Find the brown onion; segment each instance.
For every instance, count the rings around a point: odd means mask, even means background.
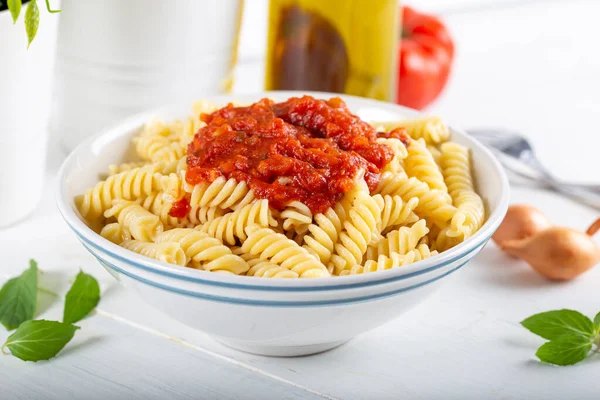
[[[552,227],[544,230],[528,238],[503,241],[500,246],[504,251],[529,263],[536,271],[552,280],[570,280],[590,269],[600,262],[600,248],[591,237],[600,229],[600,217],[588,229],[585,233],[570,228],[560,227]]]
[[[552,226],[552,222],[539,210],[531,206],[523,204],[516,204],[510,206],[504,219],[498,229],[492,237],[495,243],[500,246],[504,241],[511,240],[517,240],[530,237],[541,231],[546,229]]]

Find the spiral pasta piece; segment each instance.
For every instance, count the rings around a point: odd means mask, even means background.
[[[275,229],[274,230],[279,233],[283,233],[287,238],[292,240],[296,242],[297,244],[302,245],[304,241],[304,237],[306,236],[307,232],[297,233],[296,231],[292,230],[285,231],[279,232],[279,230]]]
[[[151,161],[155,161],[155,154],[170,146],[172,142],[166,137],[161,135],[152,135],[140,136],[133,139],[137,155],[144,160]]]
[[[186,119],[183,125],[180,135],[182,143],[188,143],[192,140],[194,135],[198,132],[199,129],[206,125],[200,118],[202,114],[209,114],[217,110],[217,105],[213,103],[206,101],[197,101],[192,104],[192,116]]]
[[[223,209],[235,209],[243,207],[251,203],[255,199],[253,190],[252,192],[245,181],[239,182],[232,178],[228,179],[222,176],[219,177],[212,182],[202,182],[196,185],[189,185],[185,180],[185,172],[181,172],[180,185],[186,193],[190,193],[190,205],[204,207],[204,206],[215,207],[219,207]]]
[[[146,161],[140,161],[138,162],[130,162],[126,163],[114,164],[109,165],[108,170],[108,176],[117,174],[123,172],[129,171],[133,169],[142,167],[148,164],[147,163]]]
[[[138,137],[151,137],[156,136],[168,138],[172,136],[172,131],[171,126],[167,126],[162,119],[157,117],[153,117],[147,122],[146,122],[142,128]]]
[[[450,132],[448,126],[444,124],[440,117],[423,117],[421,118],[398,121],[383,124],[386,130],[391,130],[400,127],[406,128],[406,133],[414,139],[423,139],[428,144],[437,144],[448,141],[450,137]]]
[[[419,202],[418,198],[414,197],[405,202],[403,201],[401,196],[396,195],[394,196],[377,194],[373,196],[381,212],[381,220],[377,227],[378,232],[384,232],[387,228],[407,223],[413,223],[419,220],[414,211]]]
[[[131,240],[131,234],[123,227],[117,222],[116,222],[105,225],[101,230],[100,235],[106,239],[118,245],[122,243],[127,240]]]
[[[313,214],[309,207],[299,201],[292,201],[280,214],[280,216],[283,220],[282,226],[285,231],[293,230],[298,234],[304,234],[308,229],[308,225],[313,221]]]
[[[329,261],[334,250],[334,247],[343,228],[343,224],[346,219],[348,211],[342,203],[338,203],[334,207],[329,209],[324,213],[318,214],[314,216],[314,223],[308,226],[308,234],[303,237],[304,243],[304,247],[308,249],[311,253],[316,255],[322,263],[327,264]]]
[[[225,270],[237,275],[245,273],[250,267],[247,262],[240,257],[233,254],[230,248],[224,245],[217,239],[211,237],[204,233],[194,229],[176,228],[164,232],[157,236],[156,243],[171,242],[176,242],[180,244],[188,259],[191,267],[211,271]]]
[[[431,154],[435,162],[440,169],[441,169],[441,152],[439,148],[438,150],[438,147],[434,145],[427,145],[427,148]]]
[[[98,182],[95,186],[91,188],[83,195],[76,197],[75,201],[80,214],[89,222],[101,217],[104,212],[112,205],[112,201],[116,199],[135,200],[145,195],[149,195],[159,188],[162,174],[156,171],[165,167],[161,165],[151,165],[134,169],[110,176],[104,181]]]
[[[439,226],[445,226],[454,216],[457,208],[452,205],[452,199],[448,193],[437,189],[429,189],[428,185],[414,177],[408,178],[407,174],[391,174],[386,172],[382,174],[380,182],[376,192],[383,195],[401,196],[403,200],[408,202],[412,197],[417,197],[419,202],[415,210],[420,217],[430,219]]]
[[[186,152],[186,146],[179,142],[173,142],[168,145],[161,148],[153,154],[151,160],[153,161],[174,162],[180,159],[185,156]]]
[[[372,260],[377,259],[380,255],[384,255],[388,257],[393,253],[397,253],[403,255],[408,253],[416,248],[422,238],[426,236],[429,231],[424,220],[420,220],[410,227],[402,227],[397,230],[394,230],[390,232],[367,250],[367,259]]]
[[[408,156],[408,152],[406,146],[399,139],[393,138],[378,138],[377,143],[386,145],[392,149],[394,153],[393,159],[384,167],[382,171],[399,172],[404,170],[404,166],[403,161]]]
[[[246,275],[251,276],[269,278],[284,278],[293,279],[299,277],[298,273],[268,261],[260,261],[260,262],[252,266],[248,271]]]
[[[194,227],[198,225],[202,225],[214,220],[226,214],[226,210],[218,207],[208,207],[192,206],[186,218],[182,221],[182,225],[190,227]]]
[[[368,190],[363,182],[365,189],[358,192],[350,210],[348,214],[348,220],[344,222],[344,230],[339,236],[338,243],[335,244],[335,254],[332,255],[331,260],[337,272],[361,263],[368,246],[374,235],[377,235],[377,225],[381,219],[381,213],[376,201],[369,195]]]
[[[437,233],[432,232],[431,236],[431,248],[440,251],[444,251],[449,249],[461,243],[464,239],[459,236],[450,236],[449,233],[451,231],[451,227],[449,226],[439,230]]]
[[[260,228],[256,226],[247,227],[247,238],[244,242],[241,248],[244,252],[261,256],[259,257],[294,272],[298,274],[300,278],[307,278],[326,277],[330,275],[326,267],[305,249],[283,235],[268,228]]]
[[[161,222],[166,228],[181,227],[185,226],[187,223],[187,219],[181,219],[174,217],[169,214],[172,206],[172,202],[169,196],[166,196],[164,192],[158,191],[159,192],[154,192],[147,196],[142,197],[137,200],[138,204],[158,217]]]
[[[191,141],[194,135],[201,127],[205,126],[204,122],[200,120],[201,113],[211,113],[217,109],[216,105],[207,101],[199,101],[192,104],[192,115],[183,120],[176,120],[167,125],[160,118],[153,118],[144,126],[139,136],[161,136],[167,138],[172,142],[179,141],[184,144],[186,144]]]
[[[129,232],[134,239],[147,242],[154,241],[155,237],[165,229],[158,216],[150,212],[135,202],[123,200],[115,200],[112,207],[107,210],[104,214],[105,218],[115,217],[123,228]]]
[[[446,192],[448,191],[442,174],[431,153],[427,148],[423,138],[419,140],[411,140],[410,144],[408,147],[408,155],[404,161],[405,170],[408,176],[416,178],[428,185],[430,189],[437,189]]]
[[[375,260],[367,260],[364,265],[357,265],[352,267],[352,268],[341,271],[339,275],[342,276],[368,273],[386,270],[407,265],[437,255],[438,251],[431,251],[426,244],[420,244],[417,248],[410,251],[406,254],[391,253],[389,257],[385,255],[381,255]]]
[[[185,193],[183,189],[181,177],[176,173],[171,173],[161,176],[160,183],[161,189],[170,199],[174,200],[178,200],[184,197]],[[185,174],[185,172],[181,172],[178,174]]]
[[[271,278],[297,278],[299,277],[298,273],[268,261],[261,259],[259,255],[255,255],[242,251],[241,247],[235,246],[232,249],[233,254],[238,255],[247,262],[250,267],[246,274],[248,276]]]
[[[187,262],[187,258],[180,244],[175,242],[154,243],[135,240],[128,240],[121,243],[121,246],[144,256],[171,264],[185,266]]]
[[[141,159],[155,162],[158,161],[173,162],[178,160],[185,156],[186,150],[186,143],[183,139],[181,133],[183,125],[180,121],[176,121],[169,125],[165,125],[163,121],[157,118],[154,118],[146,124],[139,135],[132,140],[137,154]]]
[[[469,152],[467,148],[455,143],[446,143],[441,146],[442,155],[441,162],[443,172],[449,191],[457,210],[450,224],[451,229],[446,232],[446,235],[452,237],[462,237],[464,240],[473,235],[483,224],[485,217],[485,210],[482,199],[475,191],[471,171]]]
[[[262,227],[276,226],[277,222],[273,217],[268,204],[268,200],[263,199],[235,210],[235,211],[214,219],[203,225],[195,228],[230,245],[235,245],[238,237],[242,242],[247,236],[245,230],[247,227],[255,225]]]

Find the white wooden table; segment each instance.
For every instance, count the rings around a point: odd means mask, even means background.
[[[357,338],[340,348],[318,355],[299,358],[268,358],[240,353],[224,347],[208,337],[155,312],[117,284],[80,245],[59,216],[54,205],[55,172],[64,155],[51,148],[46,194],[38,211],[25,222],[0,232],[0,283],[24,270],[30,257],[37,259],[44,273],[43,284],[63,295],[68,287],[67,279],[81,268],[100,279],[104,296],[95,315],[81,322],[82,329],[59,356],[49,362],[26,363],[10,356],[0,356],[0,399],[154,399],[282,399],[311,398],[342,399],[536,399],[597,398],[600,391],[600,354],[576,366],[559,368],[538,363],[533,354],[542,341],[524,330],[517,322],[534,313],[563,307],[577,309],[591,316],[600,310],[600,267],[571,283],[552,284],[536,275],[522,263],[506,258],[492,244],[428,301],[393,322]],[[597,120],[600,110],[600,56],[598,52],[600,2],[590,1],[533,2],[515,7],[448,8],[446,17],[458,44],[457,61],[451,84],[442,99],[430,110],[461,126],[507,126],[529,134],[543,158],[564,179],[598,180],[600,135]],[[548,192],[514,186],[511,200],[536,204],[558,223],[583,228],[599,213]],[[247,61],[240,69],[238,91],[259,91],[261,68],[250,52],[245,54]],[[41,314],[45,318],[60,318],[62,305],[59,301]],[[1,343],[8,334],[0,328]]]

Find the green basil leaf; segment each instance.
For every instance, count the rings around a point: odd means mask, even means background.
[[[58,13],[62,11],[59,9],[55,10],[51,9],[50,3],[49,0],[46,0],[46,4],[47,10],[49,13]]]
[[[565,336],[579,336],[588,340],[594,336],[594,327],[592,321],[584,315],[576,311],[564,309],[545,312],[534,315],[522,321],[521,324],[533,333],[549,340],[553,340]]]
[[[7,6],[10,11],[13,21],[13,23],[16,23],[20,14],[22,4],[22,0],[8,0],[7,2]]]
[[[15,329],[24,322],[33,318],[35,314],[35,310],[37,299],[37,264],[34,260],[30,260],[30,267],[19,277],[13,278],[6,282],[0,291],[0,322],[9,330]]]
[[[8,337],[1,349],[8,348],[13,356],[25,361],[34,361],[47,360],[55,356],[72,338],[78,327],[71,324],[63,323],[55,321],[39,320],[32,320],[24,323],[12,334]]]
[[[96,279],[90,275],[80,271],[66,296],[63,317],[63,322],[68,323],[73,323],[82,319],[90,313],[97,305],[100,299],[100,288]]]
[[[596,332],[600,332],[600,312],[595,316],[594,320],[594,324]]]
[[[28,4],[25,15],[25,23],[26,31],[28,39],[28,49],[35,37],[38,29],[39,23],[39,9],[36,0],[31,0]]]
[[[564,336],[546,343],[540,347],[536,353],[536,356],[543,362],[563,366],[575,364],[585,359],[588,355],[592,347],[592,343],[591,340],[581,336]]]

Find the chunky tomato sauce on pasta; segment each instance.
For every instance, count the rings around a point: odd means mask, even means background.
[[[373,191],[379,182],[380,170],[395,156],[390,148],[376,142],[378,135],[373,127],[351,113],[341,99],[335,98],[325,101],[305,96],[278,103],[265,99],[246,107],[235,107],[231,104],[210,114],[204,114],[200,117],[207,125],[199,130],[188,147],[186,182],[193,185],[205,181],[212,182],[220,176],[246,182],[258,198],[268,199],[270,207],[282,210],[290,201],[298,200],[305,204],[315,213],[323,212],[340,200],[342,196],[354,186],[354,178],[360,169],[365,170],[365,180]],[[405,138],[397,132],[396,137]]]

